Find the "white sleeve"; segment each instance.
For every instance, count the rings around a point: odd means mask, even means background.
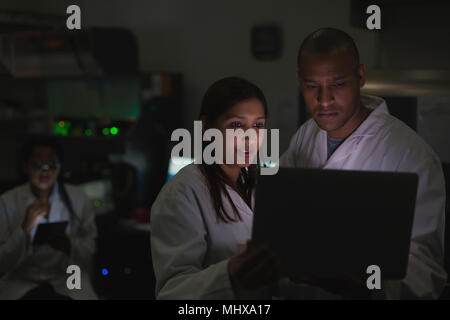
[[[9,219],[8,210],[3,198],[0,198],[0,273],[8,273],[18,266],[25,257],[26,257],[27,251],[26,237],[20,223],[15,223]]]
[[[297,154],[300,147],[303,130],[304,127],[302,125],[297,131],[291,139],[288,149],[284,152],[280,158],[280,167],[297,167],[298,160],[298,156]]]
[[[386,281],[382,287],[384,298],[391,299],[409,299],[413,298],[430,299],[437,299],[441,295],[446,283],[447,275],[443,266],[444,254],[445,203],[445,184],[442,169],[439,161],[436,156],[427,161],[423,161],[418,165],[413,165],[414,169],[413,172],[419,172],[419,177],[418,188],[410,251],[407,274],[404,280],[400,281]],[[400,168],[405,170],[400,171],[413,171],[409,168]]]
[[[207,231],[203,221],[198,203],[198,199],[192,189],[175,192],[166,197],[164,188],[152,208],[151,215],[151,250],[156,282],[156,299],[235,299],[228,274],[228,259],[219,262],[205,267],[203,262],[208,249],[208,245],[206,237]]]

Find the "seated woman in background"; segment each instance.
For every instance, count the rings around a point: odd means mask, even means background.
[[[277,260],[267,247],[249,248],[248,241],[251,237],[254,203],[254,188],[259,169],[258,165],[250,164],[248,142],[245,150],[237,150],[235,145],[228,146],[224,140],[224,156],[227,149],[232,149],[236,160],[238,151],[245,154],[245,164],[193,164],[186,166],[163,187],[152,207],[151,222],[151,249],[156,281],[156,299],[224,299],[247,298],[270,298],[269,285],[278,279]],[[259,88],[246,80],[234,76],[216,81],[207,91],[203,99],[200,115],[204,131],[210,128],[220,129],[224,138],[226,129],[256,130],[264,127],[267,114],[267,105],[265,97]]]
[[[74,186],[58,182],[62,154],[61,147],[50,138],[36,138],[25,143],[22,150],[24,168],[29,180],[26,184],[17,187],[0,196],[0,273],[4,273],[0,280],[0,299],[98,299],[91,285],[88,274],[95,249],[95,239],[97,234],[94,212],[83,192]],[[39,224],[68,221],[65,231],[47,233],[40,245],[33,244]],[[66,283],[69,276],[66,272],[68,265],[78,265],[81,270],[81,289],[69,289]]]

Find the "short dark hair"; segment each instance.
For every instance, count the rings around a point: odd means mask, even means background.
[[[360,59],[358,49],[352,37],[342,30],[326,27],[328,28],[322,28],[313,32],[306,37],[301,44],[299,50],[298,49],[297,62],[298,70],[300,70],[301,57],[307,53],[311,53],[315,54],[319,53],[326,54],[338,51],[346,51],[352,55],[356,66],[360,65]]]
[[[20,155],[23,162],[27,162],[30,160],[33,150],[38,146],[51,148],[57,156],[59,161],[62,161],[63,154],[63,150],[61,146],[58,142],[54,137],[37,136],[33,136],[24,142],[20,151]]]

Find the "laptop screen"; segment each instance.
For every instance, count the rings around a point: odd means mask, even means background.
[[[194,158],[182,157],[172,157],[169,161],[168,172],[166,181],[168,181],[180,170],[184,167],[194,162]]]

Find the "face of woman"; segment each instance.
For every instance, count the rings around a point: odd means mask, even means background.
[[[30,183],[39,190],[44,191],[48,190],[52,187],[56,180],[59,173],[59,161],[57,156],[53,149],[49,147],[43,146],[36,146],[33,150],[30,157],[29,161],[25,164]]]
[[[228,164],[232,166],[237,166],[241,168],[249,166],[254,158],[253,163],[256,163],[256,159],[257,153],[262,142],[263,136],[259,137],[259,130],[264,128],[266,119],[262,102],[256,98],[250,98],[252,99],[245,100],[236,104],[218,118],[216,122],[216,128],[220,130],[224,138],[223,144],[224,148],[223,151],[224,163],[225,163],[227,151],[233,154],[234,158],[233,164]],[[227,145],[226,132],[227,129],[235,130],[240,129],[249,134],[249,137],[245,137],[245,141],[241,140],[239,144],[238,139],[234,137],[234,143]]]

